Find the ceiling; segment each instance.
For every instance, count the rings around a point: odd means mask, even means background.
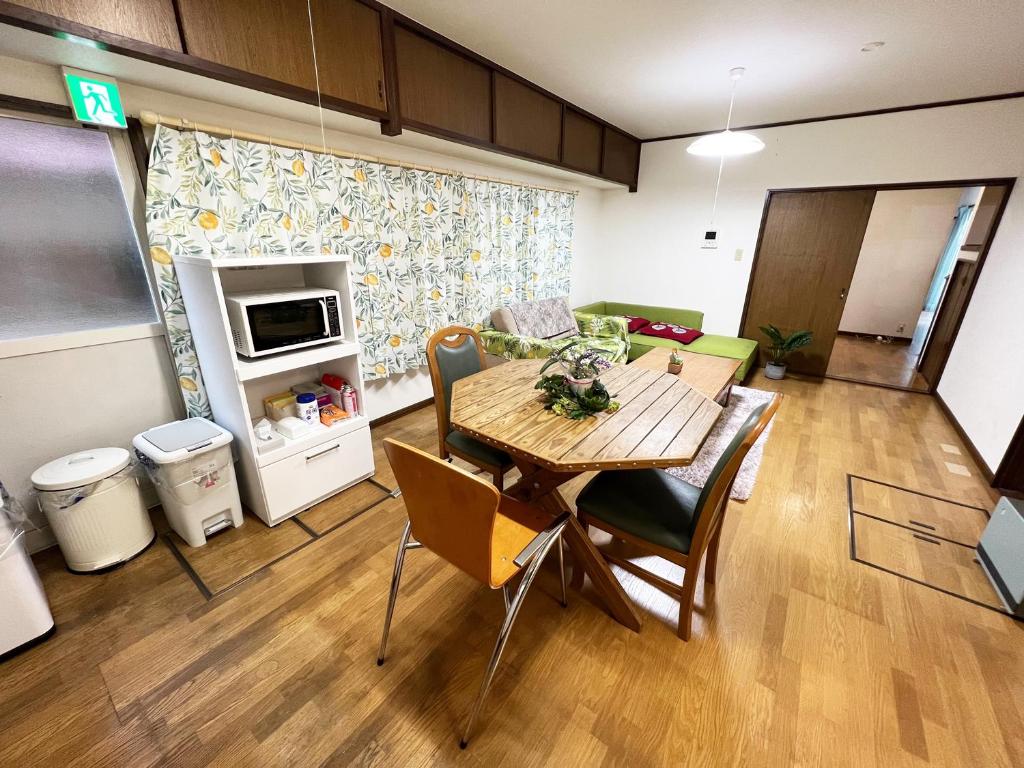
[[[670,0],[444,0],[384,0],[388,5],[641,138],[718,129],[724,126],[729,94],[729,69],[740,65],[748,68],[737,93],[733,125],[740,126],[1019,91],[1024,91],[1024,2],[1017,0],[720,0],[705,2]],[[882,40],[886,45],[870,53],[860,52],[863,43]]]

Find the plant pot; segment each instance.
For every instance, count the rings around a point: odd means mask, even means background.
[[[670,362],[667,367],[668,373],[672,374],[677,375],[681,372],[682,368],[682,363],[675,364]]]
[[[577,379],[566,374],[566,380],[573,393],[578,396],[590,389],[593,384],[597,379],[596,377],[591,378]]]
[[[769,379],[778,380],[784,379],[786,370],[786,363],[767,362],[765,366],[764,373],[765,377]]]

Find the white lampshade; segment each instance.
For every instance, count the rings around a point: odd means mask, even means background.
[[[765,145],[761,140],[752,134],[745,132],[735,132],[727,129],[721,132],[706,135],[697,139],[687,147],[687,152],[692,155],[721,157],[751,154],[761,151]]]

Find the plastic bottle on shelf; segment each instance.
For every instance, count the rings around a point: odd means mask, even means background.
[[[350,384],[345,384],[342,390],[342,408],[351,416],[356,416],[358,413],[358,403],[355,389]]]
[[[296,395],[296,404],[298,413],[298,417],[308,424],[318,424],[320,420],[319,413],[319,407],[317,401],[317,396],[313,393],[306,392]]]

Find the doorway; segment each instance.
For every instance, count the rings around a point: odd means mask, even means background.
[[[811,329],[815,343],[788,359],[790,371],[924,393],[935,391],[1014,180],[990,179],[957,181],[768,191],[741,327],[741,336],[764,341],[759,327],[770,322],[786,332]]]

